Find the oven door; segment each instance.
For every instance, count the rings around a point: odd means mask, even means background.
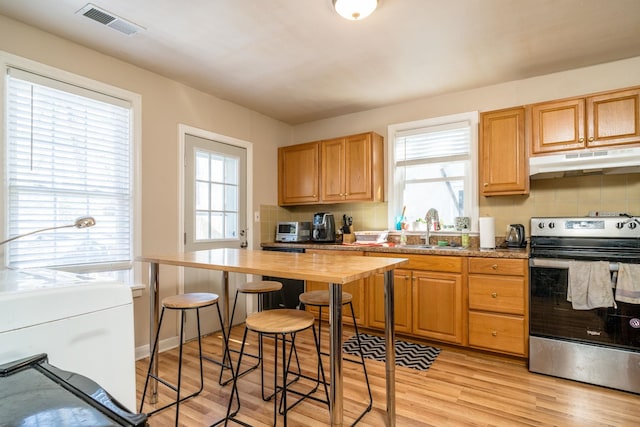
[[[573,310],[571,303],[567,299],[567,292],[569,273],[569,260],[562,259],[530,258],[530,335],[534,336],[566,340],[624,348],[640,351],[640,305],[617,302],[617,308],[597,308],[589,310]],[[615,263],[612,263],[612,274],[615,274]]]

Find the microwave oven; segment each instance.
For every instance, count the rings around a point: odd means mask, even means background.
[[[276,242],[305,242],[311,240],[311,222],[290,221],[288,222],[278,222],[276,230]]]

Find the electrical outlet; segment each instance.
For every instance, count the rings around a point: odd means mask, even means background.
[[[259,222],[260,220],[260,213],[259,211],[255,211],[254,214],[254,222]]]

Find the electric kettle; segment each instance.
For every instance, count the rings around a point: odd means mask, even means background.
[[[510,224],[505,240],[506,246],[510,248],[521,248],[526,247],[527,242],[525,239],[525,235],[524,226],[521,224]]]

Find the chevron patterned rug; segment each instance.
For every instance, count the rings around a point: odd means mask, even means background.
[[[400,340],[395,340],[396,365],[424,371],[428,370],[433,362],[439,354],[441,350],[438,348],[421,345]],[[362,344],[364,356],[366,358],[381,361],[385,361],[385,338],[367,334],[360,334],[360,340]],[[356,337],[353,336],[343,343],[343,351],[348,354],[359,355],[358,347]]]

